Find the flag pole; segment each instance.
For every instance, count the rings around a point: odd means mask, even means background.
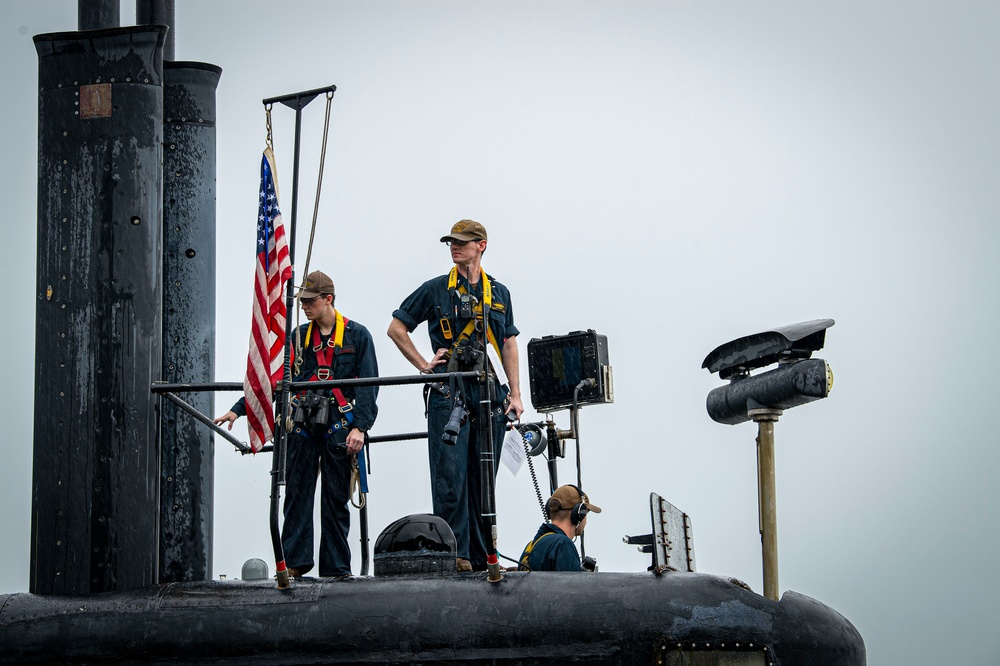
[[[337,87],[332,85],[328,87],[262,100],[267,112],[277,102],[295,110],[295,132],[294,136],[291,216],[289,232],[289,258],[292,268],[292,274],[286,285],[286,308],[284,366],[279,405],[279,417],[276,424],[274,441],[275,447],[272,460],[270,517],[269,522],[277,574],[277,584],[279,588],[287,588],[289,583],[280,536],[279,522],[280,486],[286,483],[287,424],[290,396],[289,383],[292,379],[291,364],[292,315],[294,309],[295,271],[295,246],[297,222],[298,177],[300,160],[301,120],[302,109],[320,94],[333,94]]]

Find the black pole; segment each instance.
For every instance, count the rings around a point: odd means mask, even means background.
[[[83,31],[116,28],[120,27],[120,0],[78,0],[78,30]]]
[[[575,439],[576,464],[577,472],[576,485],[578,490],[582,493],[581,440],[581,435],[579,425],[579,413],[580,407],[578,403],[578,398],[579,392],[585,385],[594,380],[584,379],[575,387],[573,395],[573,403],[571,409],[571,424],[573,435]],[[586,559],[585,546],[585,536],[581,531],[580,536],[580,546],[581,560]]]
[[[265,106],[270,106],[276,103],[280,103],[294,109],[301,109],[308,105],[314,98],[320,94],[334,94],[336,90],[336,85],[331,85],[326,87],[269,98],[262,101]]]
[[[217,425],[209,418],[193,406],[170,392],[164,394],[170,401],[189,414],[196,420],[205,425],[231,443],[241,453],[250,453],[250,448],[228,432]]]
[[[168,27],[163,57],[165,61],[175,61],[175,4],[174,0],[136,0],[136,25],[164,25]],[[118,6],[119,0],[114,0],[114,4]]]
[[[151,393],[155,394],[170,393],[180,393],[210,391],[215,392],[223,391],[242,392],[244,387],[243,382],[190,382],[180,383],[154,382],[150,388]]]
[[[479,432],[481,483],[481,509],[484,526],[489,528],[489,533],[485,535],[487,555],[488,580],[493,583],[497,583],[501,580],[496,546],[497,540],[496,514],[495,509],[494,457],[491,396],[492,382],[489,373],[483,372],[481,380],[479,411]]]
[[[301,134],[301,110],[321,92],[327,92],[332,95],[336,88],[331,85],[327,88],[266,99],[262,103],[269,110],[273,103],[281,103],[296,110],[293,155],[292,206],[289,228],[289,260],[292,267],[292,274],[286,285],[286,314],[284,367],[278,418],[275,430],[275,448],[272,461],[271,484],[270,529],[276,565],[278,588],[288,587],[288,577],[280,537],[278,518],[280,495],[280,486],[286,484],[285,471],[286,467],[287,433],[285,423],[287,419],[290,394],[289,384],[292,377],[290,355],[295,281],[294,256],[297,222],[298,177]]]
[[[437,383],[451,377],[479,381],[482,375],[478,370],[462,372],[397,376],[386,376],[367,378],[339,379],[305,382],[288,382],[289,390],[304,388],[343,388],[351,386],[382,386],[430,383]],[[243,391],[243,384],[239,382],[186,382],[182,383],[154,382],[149,389],[153,393],[179,393],[205,391]]]
[[[557,460],[559,453],[560,442],[555,424],[550,422],[547,426],[547,459],[549,472],[550,486],[550,495],[554,493],[558,486]]]
[[[360,537],[362,554],[362,561],[360,573],[361,576],[367,576],[369,571],[370,564],[368,518],[367,499],[359,510]],[[362,450],[359,455],[364,453]]]

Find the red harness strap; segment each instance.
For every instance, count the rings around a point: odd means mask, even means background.
[[[332,377],[338,349],[342,346],[337,344],[338,340],[342,341],[343,332],[350,320],[338,313],[338,322],[343,328],[339,331],[335,329],[324,344],[322,334],[317,331],[317,343],[311,347],[317,358],[317,367],[309,381],[316,379],[324,381]],[[333,388],[331,391],[341,413],[350,425],[354,418],[350,413],[353,407],[339,388]],[[314,324],[310,323],[304,344],[309,345]]]

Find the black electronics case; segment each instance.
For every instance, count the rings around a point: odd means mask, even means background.
[[[531,339],[527,346],[530,380],[531,400],[535,409],[540,412],[549,412],[569,408],[573,403],[574,391],[581,381],[589,378],[595,381],[595,386],[585,386],[579,390],[577,405],[608,403],[614,402],[612,372],[608,358],[607,337],[592,330],[574,332],[561,336],[548,336]]]

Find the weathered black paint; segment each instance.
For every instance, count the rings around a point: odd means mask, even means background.
[[[770,365],[777,362],[809,358],[813,352],[820,350],[824,346],[826,329],[836,324],[833,319],[818,319],[793,324],[746,336],[724,343],[709,353],[703,362],[702,367],[708,369],[710,373],[719,373],[721,379],[748,374],[752,370]]]
[[[78,29],[82,31],[88,30],[109,29],[120,27],[120,0],[78,0]]]
[[[660,653],[707,650],[763,652],[773,666],[864,666],[866,649],[856,629],[838,613],[806,596],[788,591],[779,602],[770,601],[725,578],[693,573],[602,573],[534,572],[506,574],[499,584],[488,584],[482,574],[450,574],[337,580],[305,579],[282,592],[271,581],[172,584],[131,593],[60,599],[21,594],[0,599],[0,662],[19,663],[66,661],[147,663],[362,664],[381,663],[584,664],[655,664]]]
[[[734,381],[726,385],[712,390],[706,398],[706,406],[709,416],[716,422],[733,425],[749,421],[749,409],[766,408],[785,410],[824,398],[829,392],[827,363],[822,359],[807,359],[794,362],[780,364],[775,369]]]
[[[164,46],[163,57],[165,61],[175,61],[175,0],[136,0],[136,25],[163,25],[169,28]],[[113,0],[117,3],[120,0]]]
[[[35,36],[39,60],[39,126],[35,409],[30,590],[40,594],[76,594],[141,588],[156,582],[158,494],[155,400],[148,387],[160,374],[161,294],[162,28],[146,27]],[[100,85],[107,115],[82,119],[80,103],[84,87]]]
[[[222,70],[214,65],[188,62],[168,62],[164,64],[164,154],[163,293],[162,380],[180,383],[213,381],[215,364],[216,226],[216,90]],[[162,402],[159,549],[160,582],[211,580],[212,573],[214,446],[211,432],[170,401]],[[213,392],[192,393],[186,400],[202,414],[215,414]]]

